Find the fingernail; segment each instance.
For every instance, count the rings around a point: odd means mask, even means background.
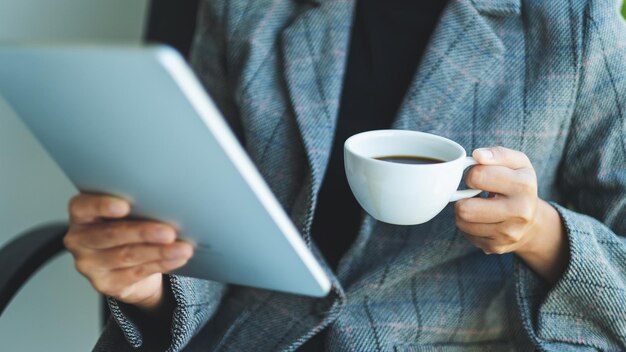
[[[189,256],[190,254],[190,250],[188,246],[176,246],[172,248],[170,248],[167,252],[167,257],[171,259],[176,259],[185,258]]]
[[[109,209],[113,216],[114,215],[124,215],[127,211],[127,204],[122,202],[116,201],[109,203]]]
[[[493,159],[494,156],[491,150],[487,148],[480,148],[475,150],[475,153],[477,153],[477,156],[482,159]]]
[[[155,241],[160,242],[169,242],[173,240],[172,232],[170,228],[163,226],[158,226],[155,231],[153,237]]]

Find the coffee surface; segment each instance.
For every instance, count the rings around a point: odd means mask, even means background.
[[[396,163],[407,164],[435,164],[445,162],[444,160],[437,159],[435,158],[422,156],[402,155],[391,155],[389,156],[385,156],[375,157],[374,159]]]

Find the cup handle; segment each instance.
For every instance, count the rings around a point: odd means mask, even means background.
[[[482,192],[482,190],[476,189],[467,189],[465,190],[458,190],[450,197],[450,202],[453,202],[462,199],[470,198],[475,196]],[[474,158],[470,157],[466,157],[463,163],[464,163],[463,170],[471,166],[478,164]]]

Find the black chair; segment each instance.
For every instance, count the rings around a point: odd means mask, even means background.
[[[32,275],[36,271],[56,255],[64,251],[62,239],[67,231],[67,223],[53,223],[36,227],[17,236],[11,241],[0,249],[0,302],[0,316],[13,297]],[[195,26],[196,12],[199,0],[174,1],[168,0],[153,0],[150,7],[149,18],[145,38],[149,42],[158,42],[170,45],[177,49],[187,58]],[[109,312],[103,303],[104,315],[105,322]]]
[[[64,250],[62,241],[63,237],[67,231],[67,226],[63,223],[53,223],[32,229],[14,239],[6,245],[0,251],[0,290],[0,316],[15,294],[31,276],[38,269],[52,258]]]

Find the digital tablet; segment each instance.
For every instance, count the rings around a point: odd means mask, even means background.
[[[308,248],[285,212],[186,62],[175,50],[165,46],[121,47],[101,46],[10,46],[0,46],[0,94],[10,105],[78,189],[85,192],[104,193],[128,198],[133,205],[132,216],[163,221],[177,227],[180,237],[193,243],[197,249],[189,263],[174,273],[204,279],[313,296],[325,296],[330,288],[329,278]]]

